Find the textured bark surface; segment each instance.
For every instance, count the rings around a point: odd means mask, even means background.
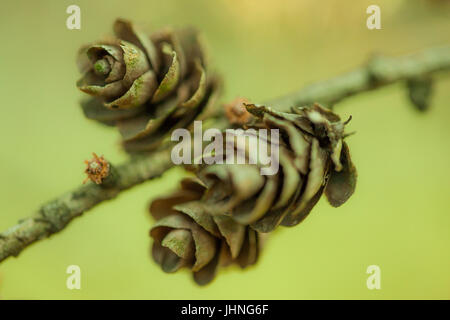
[[[173,166],[170,156],[170,150],[166,148],[147,157],[132,160],[117,167],[117,176],[114,183],[108,188],[92,183],[83,185],[45,204],[29,217],[20,221],[19,223],[0,234],[0,262],[10,256],[16,256],[25,248],[31,244],[41,239],[49,237],[51,235],[64,229],[69,222],[101,202],[115,198],[121,192],[145,181],[159,176]]]
[[[347,97],[363,92],[368,91],[397,82],[419,79],[429,75],[442,71],[448,71],[450,68],[450,46],[445,46],[441,47],[431,48],[420,52],[399,57],[376,56],[369,60],[367,64],[355,70],[324,81],[309,85],[298,91],[276,99],[264,103],[280,111],[287,111],[293,106],[300,106],[307,105],[317,102],[324,105],[329,106]]]

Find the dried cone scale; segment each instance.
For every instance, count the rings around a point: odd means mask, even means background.
[[[77,83],[78,88],[93,97],[82,102],[82,107],[86,117],[108,125],[116,126],[121,132],[123,148],[129,152],[143,152],[152,150],[158,146],[171,130],[180,127],[188,127],[195,118],[201,119],[207,116],[219,93],[219,78],[207,69],[204,50],[196,30],[188,29],[164,30],[149,35],[141,31],[137,26],[126,20],[119,19],[114,22],[114,36],[85,46],[80,49],[77,61],[78,66],[83,76]]]
[[[324,192],[331,205],[336,207],[345,203],[355,190],[357,174],[350,157],[349,149],[344,140],[344,128],[347,122],[341,122],[339,116],[317,104],[312,106],[294,109],[294,113],[285,113],[277,112],[268,107],[248,104],[246,109],[258,119],[248,127],[274,129],[279,129],[279,170],[275,175],[260,175],[260,164],[223,164],[201,165],[196,168],[196,175],[208,188],[202,200],[207,210],[213,214],[228,215],[241,224],[248,225],[260,232],[269,232],[275,229],[278,225],[295,226],[309,214]],[[269,150],[271,136],[266,139]],[[249,149],[241,151],[248,155]]]
[[[153,239],[152,250],[153,259],[158,263],[164,272],[174,272],[183,267],[190,269],[197,284],[204,285],[213,280],[219,268],[232,264],[238,264],[242,269],[257,262],[265,235],[259,233],[247,226],[241,225],[226,215],[212,215],[206,211],[201,199],[206,189],[197,179],[188,179],[182,180],[181,189],[166,197],[154,200],[151,205],[150,211],[156,222],[150,231],[150,235]]]

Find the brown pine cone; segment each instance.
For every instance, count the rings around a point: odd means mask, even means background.
[[[196,179],[184,179],[181,183],[181,189],[171,195],[154,200],[150,207],[150,211],[156,222],[150,231],[150,235],[154,240],[152,247],[152,256],[165,272],[174,272],[183,267],[191,268],[196,284],[204,285],[213,280],[217,272],[218,268],[235,263],[244,268],[255,263],[259,256],[265,236],[248,227],[239,224],[229,217],[224,215],[212,215],[206,211],[201,200],[206,188]]]
[[[279,225],[292,226],[301,222],[309,213],[324,192],[332,206],[340,206],[353,194],[356,183],[356,170],[351,160],[347,144],[343,141],[346,122],[341,122],[339,116],[317,104],[310,107],[296,108],[294,113],[277,112],[267,107],[249,104],[246,109],[258,119],[250,127],[254,128],[279,129],[279,171],[272,175],[261,175],[261,164],[204,164],[196,167],[196,175],[208,188],[202,200],[207,210],[213,214],[226,214],[241,224],[250,226],[260,232],[270,232]],[[264,140],[270,150],[270,136]],[[250,148],[242,151],[248,159]],[[240,148],[235,145],[236,151]]]
[[[165,30],[148,35],[128,21],[119,19],[114,22],[115,37],[107,39],[82,47],[79,53],[77,63],[83,76],[77,83],[78,89],[94,97],[81,103],[86,117],[110,125],[117,126],[122,136],[122,143],[127,152],[143,152],[156,148],[172,129],[189,126],[195,117],[207,117],[207,111],[214,103],[219,91],[219,78],[207,70],[205,55],[196,31],[191,29]]]

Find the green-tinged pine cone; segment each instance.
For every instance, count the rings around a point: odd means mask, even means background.
[[[77,63],[83,76],[77,83],[78,88],[93,97],[82,102],[82,107],[86,117],[108,125],[117,126],[121,134],[124,149],[129,152],[143,152],[151,150],[158,146],[172,129],[189,126],[195,118],[206,118],[219,93],[220,82],[217,76],[207,70],[204,51],[196,31],[191,29],[164,30],[148,35],[128,21],[119,19],[114,22],[115,37],[96,42],[80,48]]]
[[[257,118],[248,127],[258,129],[279,129],[279,170],[273,175],[261,175],[261,168],[265,167],[259,162],[242,164],[203,164],[195,167],[196,175],[208,188],[202,200],[208,211],[214,214],[226,214],[241,224],[250,226],[260,232],[270,232],[279,225],[294,226],[301,222],[310,212],[324,192],[331,205],[337,207],[345,203],[355,190],[357,174],[350,157],[349,149],[344,140],[344,128],[347,122],[341,122],[339,116],[317,104],[310,107],[296,108],[293,113],[277,112],[268,107],[247,104],[247,110]],[[234,146],[236,154],[240,151],[245,154],[246,160],[250,159],[250,150],[254,150],[248,141],[244,150],[239,150],[237,142]],[[270,150],[271,136],[262,137],[259,130],[255,130],[258,136],[252,136],[266,144],[266,148]]]
[[[154,240],[152,247],[152,256],[165,272],[174,272],[183,267],[191,269],[195,282],[203,286],[213,280],[219,268],[235,263],[244,268],[255,263],[259,257],[265,236],[246,226],[241,225],[228,216],[222,215],[212,215],[206,211],[201,200],[206,188],[196,179],[189,178],[182,181],[181,188],[176,192],[166,197],[154,200],[151,205],[150,211],[156,222],[150,231],[150,235]]]

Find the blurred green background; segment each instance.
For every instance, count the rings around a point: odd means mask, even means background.
[[[0,294],[1,298],[74,299],[309,299],[327,298],[354,299],[450,298],[450,121],[450,77],[441,76],[437,82],[431,110],[424,114],[415,111],[408,102],[402,83],[344,100],[335,110],[344,118],[354,116],[349,128],[358,132],[348,140],[359,175],[356,193],[344,207],[335,210],[322,199],[309,217],[297,227],[276,232],[268,242],[265,252],[257,265],[244,271],[233,267],[222,271],[212,284],[202,288],[195,286],[188,272],[164,274],[148,255],[150,218],[146,210],[151,199],[175,187],[184,171],[176,167],[161,178],[130,190],[114,201],[102,204],[71,223],[64,231],[25,250],[17,259],[11,258],[0,265]],[[1,231],[34,211],[40,204],[80,184],[83,179],[84,161],[94,151],[117,163],[127,158],[118,146],[118,132],[83,119],[78,103],[82,95],[74,86],[79,75],[75,65],[75,53],[79,46],[111,32],[112,21],[118,16],[132,19],[154,29],[167,25],[194,25],[204,33],[214,65],[226,77],[225,101],[241,95],[257,101],[275,97],[351,69],[365,62],[372,53],[403,54],[430,46],[450,44],[450,6],[448,1],[391,0],[361,1],[239,0],[89,1],[88,0],[2,1],[0,13],[0,91],[1,101],[0,134],[2,143],[0,162]],[[80,265],[82,274],[82,290],[66,289],[66,267],[73,264]],[[367,30],[366,9],[371,3],[381,6],[382,30]],[[81,30],[66,30],[66,7],[75,3],[81,7]],[[381,267],[381,290],[368,290],[366,268],[373,263]]]

